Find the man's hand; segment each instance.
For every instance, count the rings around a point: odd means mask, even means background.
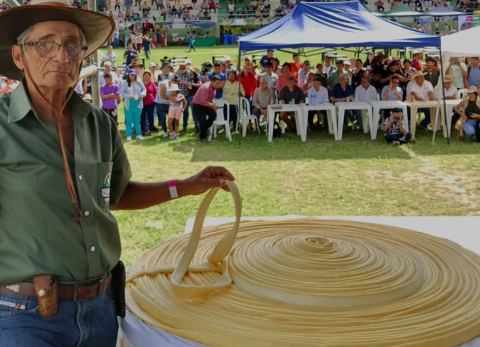
[[[181,196],[186,195],[196,195],[201,194],[208,190],[212,188],[219,187],[228,190],[228,189],[225,185],[226,180],[234,181],[235,179],[233,175],[226,169],[222,167],[209,166],[204,169],[195,175],[189,178],[182,181],[178,182],[178,186],[179,192]]]

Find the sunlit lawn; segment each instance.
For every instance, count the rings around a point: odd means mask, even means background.
[[[375,141],[371,141],[368,135],[352,131],[345,132],[343,141],[335,142],[332,137],[322,132],[309,134],[307,143],[302,143],[296,135],[288,135],[268,143],[265,134],[259,135],[251,132],[244,139],[235,133],[233,142],[229,143],[222,132],[211,144],[199,143],[191,130],[177,142],[168,141],[158,136],[151,137],[141,142],[133,142],[125,144],[132,167],[134,179],[152,181],[186,177],[209,165],[224,165],[235,174],[244,202],[243,216],[265,216],[290,214],[319,215],[480,215],[480,146],[476,143],[467,143],[453,138],[449,146],[441,136],[433,146],[430,132],[417,130],[417,144],[410,144],[404,148],[385,145],[381,136]],[[201,197],[188,197],[143,211],[115,212],[120,224],[123,243],[123,258],[129,263],[139,257],[141,253],[166,237],[182,232],[187,218],[195,216]],[[233,216],[233,206],[227,193],[221,193],[210,207],[209,216]],[[235,49],[208,48],[191,55],[195,65],[211,58],[211,54],[229,54],[235,56]],[[154,51],[154,58],[185,54],[186,48],[170,48]]]

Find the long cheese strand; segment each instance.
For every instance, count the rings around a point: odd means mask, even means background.
[[[203,221],[216,190],[208,193],[198,212],[192,234],[172,238],[151,249],[134,264],[127,285],[128,308],[139,318],[168,332],[208,346],[242,347],[247,346],[423,346],[428,347],[457,346],[480,335],[480,257],[450,241],[399,228],[373,224],[305,219],[276,222],[240,222],[241,198],[235,184],[229,183],[236,208],[236,223],[213,228],[201,235]]]

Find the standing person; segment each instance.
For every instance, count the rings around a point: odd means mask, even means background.
[[[246,58],[244,61],[244,66],[239,76],[239,81],[244,89],[245,93],[245,97],[251,102],[254,92],[257,87],[257,77],[255,69],[250,59]]]
[[[118,125],[117,110],[117,105],[120,100],[120,88],[113,83],[113,79],[111,73],[105,73],[104,75],[105,85],[100,88],[100,93],[102,101],[102,108],[113,120]]]
[[[467,76],[468,87],[469,86],[474,86],[479,87],[480,85],[480,59],[477,57],[471,57],[469,60],[469,65],[467,69],[468,78]]]
[[[195,44],[196,38],[195,40],[195,35],[192,31],[189,35],[188,40],[188,48],[189,48],[188,52],[189,54],[192,50],[196,52]]]
[[[324,59],[323,68],[323,74],[325,74],[327,78],[329,77],[331,73],[335,70],[334,66],[332,64],[332,59],[330,56],[326,55],[325,55]]]
[[[448,65],[446,70],[446,74],[449,74],[452,78],[453,82],[453,86],[459,89],[464,89],[468,83],[467,79],[468,75],[467,71],[467,67],[464,62],[460,62],[459,57],[451,57],[449,61],[449,65]]]
[[[298,71],[298,75],[297,82],[298,87],[303,88],[304,86],[307,82],[308,76],[311,70],[310,63],[308,60],[304,60],[302,68]]]
[[[291,72],[292,74],[295,78],[296,80],[298,77],[298,73],[303,66],[302,62],[301,61],[300,56],[298,53],[294,53],[292,56],[293,60],[290,64],[291,68]]]
[[[150,56],[152,43],[151,40],[147,34],[144,34],[142,38],[142,42],[145,55],[146,59],[149,60],[150,60]]]
[[[416,72],[421,72],[423,67],[422,57],[422,53],[420,52],[418,52],[413,55],[412,63],[412,67],[414,68]]]
[[[273,66],[271,62],[267,61],[264,65],[264,68],[265,72],[259,76],[261,77],[259,78],[263,78],[268,81],[268,87],[274,90],[276,89],[277,81],[278,80],[278,76],[273,70]]]
[[[222,64],[219,62],[215,61],[213,67],[213,71],[208,74],[208,79],[211,81],[213,77],[218,77],[221,82],[220,88],[216,88],[215,98],[217,99],[221,99],[223,95],[223,89],[226,79],[226,74],[221,71],[222,69]]]
[[[85,102],[72,90],[78,81],[82,60],[89,57],[108,39],[115,25],[110,18],[99,13],[73,8],[66,2],[32,0],[29,5],[15,7],[0,13],[0,46],[12,48],[0,51],[0,74],[22,82],[13,92],[0,98],[0,130],[2,143],[8,144],[8,150],[0,150],[0,203],[2,207],[0,227],[0,347],[32,346],[91,346],[114,347],[117,341],[118,325],[117,315],[123,316],[124,288],[122,284],[121,247],[118,223],[111,210],[145,209],[187,195],[200,194],[213,187],[223,187],[226,180],[234,180],[233,176],[223,168],[207,168],[189,179],[146,183],[133,181],[129,162],[116,125],[98,108]],[[60,46],[50,45],[52,41]]]
[[[180,136],[179,132],[179,128],[180,118],[182,117],[183,113],[187,106],[186,100],[183,94],[180,94],[180,90],[177,84],[171,84],[167,90],[169,94],[169,103],[168,120],[168,124],[170,135],[170,140],[176,140]]]
[[[159,125],[162,129],[164,138],[168,137],[167,121],[167,117],[169,108],[169,96],[167,90],[170,85],[170,80],[168,79],[158,81],[157,94],[155,101],[155,106],[157,114]]]
[[[130,36],[131,32],[129,27],[127,25],[124,30],[124,46],[127,51],[129,49],[127,44],[131,43]],[[127,65],[128,67],[128,64]]]
[[[437,64],[438,66],[436,59],[430,57],[426,59],[425,70],[424,72],[425,80],[430,82],[434,88],[437,84],[439,79],[440,74]]]
[[[154,118],[155,108],[155,100],[157,93],[157,86],[155,82],[152,82],[151,73],[150,71],[146,71],[143,73],[142,80],[146,90],[146,94],[143,98],[143,107],[141,113],[141,128],[143,136],[150,136],[155,130]]]
[[[133,45],[132,43],[128,43],[127,48],[127,50],[125,51],[123,56],[125,60],[126,64],[127,68],[128,67],[131,65],[132,61],[134,58],[138,58],[138,54],[136,50],[134,48],[133,50]]]
[[[171,68],[169,62],[165,61],[162,64],[161,71],[158,76],[158,81],[163,81],[167,80],[167,81],[172,79],[173,77],[173,73],[171,72]]]
[[[193,71],[187,68],[187,64],[185,62],[181,62],[178,69],[174,75],[173,80],[179,85],[180,91],[184,96],[188,106],[184,108],[183,119],[183,132],[186,132],[188,127],[189,110],[188,109],[189,105],[191,105],[193,96],[194,94],[193,89],[194,87],[198,88],[201,84],[197,81],[196,83],[194,80],[194,75]]]
[[[133,126],[137,140],[143,140],[141,128],[141,111],[143,107],[143,98],[146,94],[146,90],[145,87],[141,81],[137,80],[137,75],[134,69],[129,69],[127,80],[123,85],[121,89],[121,95],[124,99],[125,115],[125,121],[127,141],[132,141],[132,126]]]
[[[243,87],[237,79],[237,75],[236,71],[230,71],[228,74],[227,80],[224,86],[224,98],[229,104],[230,124],[231,122],[235,128],[235,124],[236,126],[238,116],[237,111],[239,103],[239,96],[245,96],[245,92]]]
[[[209,132],[208,131],[212,125],[216,118],[216,111],[218,107],[213,101],[215,94],[215,90],[222,87],[222,83],[217,76],[213,76],[211,80],[203,84],[198,90],[194,96],[192,102],[193,108],[193,112],[199,124],[199,138],[204,142],[208,141]]]

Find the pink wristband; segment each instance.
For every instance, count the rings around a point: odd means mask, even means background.
[[[175,179],[168,181],[168,186],[170,194],[171,199],[175,199],[179,197],[178,194],[177,187],[177,183]]]

